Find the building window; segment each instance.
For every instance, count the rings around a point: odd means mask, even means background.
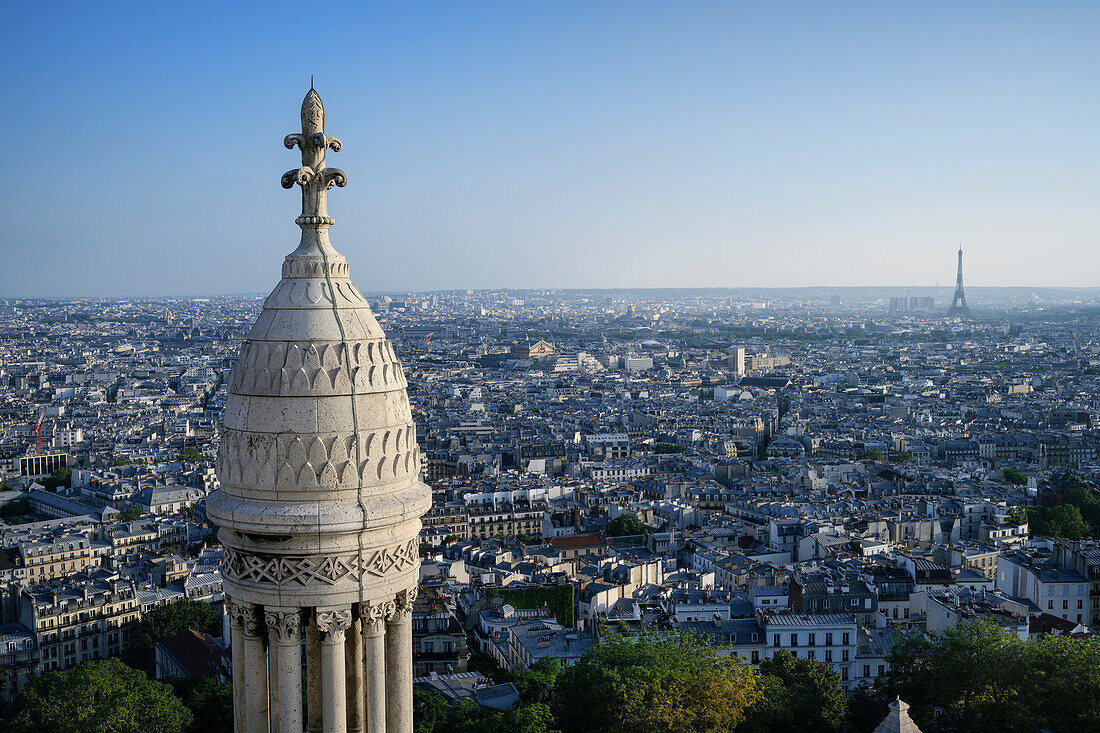
[[[830,650],[826,650],[825,653],[825,660],[823,660],[827,663],[831,663],[832,661],[832,651]]]
[[[850,642],[850,636],[849,632],[844,632],[842,637],[843,641],[843,645],[847,646]]]
[[[780,647],[781,645],[780,634],[774,634],[773,637],[773,646],[776,647]]]
[[[863,675],[866,679],[870,677],[870,665],[865,664],[863,667]]]
[[[833,635],[831,632],[827,632],[825,636],[825,646],[833,646]]]
[[[790,646],[795,648],[798,644],[798,636],[795,632],[790,635]]]

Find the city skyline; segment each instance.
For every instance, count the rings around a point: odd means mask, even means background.
[[[332,208],[334,237],[364,291],[725,287],[874,286],[951,288],[957,246],[966,250],[967,286],[1095,287],[1100,258],[1097,245],[1100,156],[1092,142],[1099,52],[1089,37],[1100,10],[1083,2],[1045,5],[970,3],[948,8],[694,6],[691,10],[619,5],[496,8],[333,6],[342,23],[325,37],[329,54],[291,63],[298,31],[278,9],[219,8],[217,25],[202,11],[152,7],[112,14],[73,4],[60,12],[10,6],[2,12],[8,26],[23,29],[2,51],[9,118],[30,120],[32,139],[9,152],[14,174],[0,184],[10,224],[0,242],[0,297],[145,297],[267,292],[279,274],[265,263],[293,249],[294,196],[277,187],[285,162],[269,144],[295,128],[284,101],[299,96],[308,70],[340,121],[333,134],[357,141],[341,153],[351,184]]]
[[[219,4],[4,7],[0,77],[8,82],[8,167],[0,185],[8,221],[0,252],[0,732],[147,733],[572,733],[808,730],[835,733],[1100,730],[1100,272],[1095,32],[1100,5],[970,2],[961,7],[827,3]]]

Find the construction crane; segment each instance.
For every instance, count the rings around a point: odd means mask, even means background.
[[[41,411],[38,417],[35,425],[36,443],[36,454],[42,455],[41,433],[41,429],[44,417],[44,411]]]
[[[1086,367],[1086,360],[1082,358],[1075,330],[1071,329],[1070,332],[1074,352],[1073,357],[1077,364],[1078,371],[1084,371]]]

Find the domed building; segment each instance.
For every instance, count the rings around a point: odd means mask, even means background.
[[[362,294],[350,280],[348,262],[330,244],[327,190],[348,183],[344,171],[326,166],[326,153],[341,150],[341,141],[326,133],[323,103],[312,87],[301,105],[301,132],[286,136],[284,145],[301,151],[302,165],[282,176],[282,186],[302,188],[301,243],[282,263],[282,278],[266,300],[233,368],[217,464],[220,489],[209,497],[206,509],[224,547],[224,588],[231,629],[236,731],[251,733],[299,733],[304,730],[331,733],[410,733],[412,729],[412,650],[411,613],[419,572],[418,541],[422,515],[431,505],[430,491],[419,479],[420,457],[402,367]],[[306,668],[305,704],[301,671]]]

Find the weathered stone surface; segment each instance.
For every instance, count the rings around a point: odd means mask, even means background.
[[[430,492],[419,479],[420,455],[406,391],[407,381],[392,347],[361,293],[350,280],[348,263],[330,244],[326,190],[348,183],[345,172],[325,166],[326,151],[342,149],[340,141],[324,132],[324,107],[312,88],[302,104],[302,132],[286,136],[285,146],[301,148],[302,166],[283,175],[283,187],[301,186],[303,209],[296,221],[302,232],[299,247],[284,259],[281,281],[273,289],[242,348],[230,380],[217,466],[221,488],[209,497],[206,510],[225,548],[224,587],[233,607],[268,621],[275,639],[297,639],[300,625],[309,622],[308,721],[310,729],[344,730],[345,707],[353,730],[362,730],[365,696],[372,696],[376,721],[382,696],[377,670],[368,689],[362,670],[351,670],[352,690],[345,687],[344,629],[359,622],[364,609],[405,607],[417,584],[420,517],[431,506]],[[411,643],[407,639],[407,619],[391,617],[387,624],[400,634],[385,646],[386,689],[402,688],[388,704],[391,733],[411,732]],[[244,660],[233,666],[253,676],[272,668],[271,689],[293,697],[301,682],[273,678],[300,667],[298,646],[281,648],[269,666],[264,645],[252,642],[243,645]],[[249,731],[267,725],[266,689],[256,679],[242,703]],[[281,719],[300,730],[303,717],[300,702]],[[363,658],[361,631],[355,632],[353,660]],[[374,634],[386,622],[367,616]],[[382,644],[376,639],[370,648],[376,658]]]

